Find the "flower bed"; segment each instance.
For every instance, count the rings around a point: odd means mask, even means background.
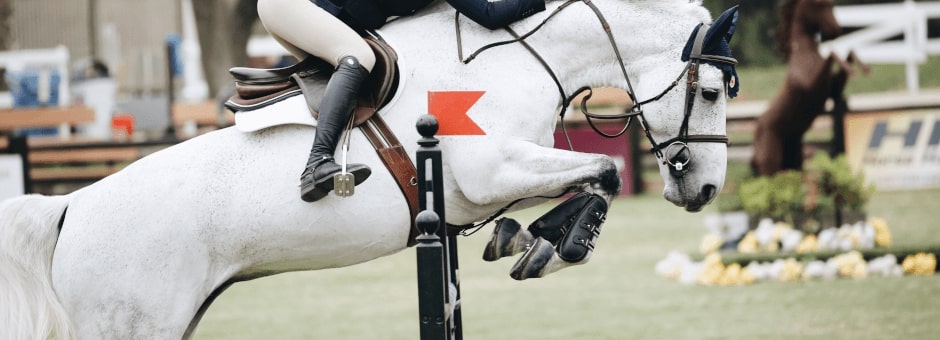
[[[770,281],[785,282],[844,278],[861,279],[871,276],[929,275],[936,273],[938,249],[928,250],[891,247],[891,233],[886,222],[879,218],[873,218],[865,222],[824,230],[818,234],[806,234],[784,223],[774,223],[769,220],[763,220],[755,230],[747,232],[736,245],[735,249],[721,250],[722,241],[719,235],[710,233],[703,238],[700,249],[704,255],[700,260],[675,250],[655,265],[656,274],[686,284],[723,285],[739,285]]]
[[[858,279],[873,276],[927,275],[935,273],[940,249],[909,249],[893,247],[891,232],[886,221],[880,218],[865,218],[865,206],[874,188],[865,184],[864,175],[853,172],[844,156],[833,158],[824,153],[816,153],[804,171],[783,171],[773,176],[732,178],[729,182],[741,184],[726,186],[732,188],[719,197],[719,207],[723,214],[706,216],[705,224],[709,231],[699,243],[700,258],[673,251],[656,264],[656,272],[663,277],[690,284],[725,285],[747,284],[765,281],[789,281],[852,278]]]

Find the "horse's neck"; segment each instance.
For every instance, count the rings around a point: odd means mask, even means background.
[[[790,39],[789,43],[788,64],[799,66],[809,64],[814,64],[821,63],[823,59],[818,52],[818,44],[816,40],[816,36],[818,32],[809,31],[807,27],[797,24],[791,26],[789,35]],[[805,67],[799,67],[801,70]]]
[[[681,49],[690,32],[701,19],[693,16],[684,6],[688,6],[688,2],[676,1],[595,1],[602,17],[610,26],[613,38],[630,77],[635,79],[651,68],[681,69],[680,55]],[[530,38],[531,44],[547,55],[546,59],[564,75],[562,82],[570,89],[585,86],[603,86],[622,87],[626,85],[620,65],[614,61],[616,54],[599,17],[584,3],[576,3],[571,5],[545,26],[543,34],[537,33]],[[527,30],[542,21],[540,16],[537,20],[529,20],[520,24]],[[546,14],[558,6],[558,2],[554,2]]]
[[[651,67],[662,68],[667,64],[678,70],[683,66],[678,57],[682,47],[695,25],[707,19],[707,11],[685,1],[595,1],[595,3],[610,26],[631,79]],[[569,92],[581,86],[604,86],[623,87],[625,82],[619,65],[614,62],[614,50],[600,21],[590,7],[580,2],[569,5],[526,40],[549,65]],[[440,44],[433,37],[449,40],[455,40],[454,11],[446,2],[442,1],[422,15],[401,22],[398,26],[407,27],[417,40],[427,37],[425,44]],[[489,30],[461,17],[460,32],[464,57],[483,45],[513,38],[504,30]],[[533,56],[520,56],[521,47],[513,45],[495,48],[482,53],[488,57],[510,63],[537,63]],[[532,30],[564,2],[554,1],[547,3],[546,10],[511,26],[519,35]],[[456,49],[443,52],[448,60],[456,61]],[[479,63],[482,57],[470,63],[470,68]]]

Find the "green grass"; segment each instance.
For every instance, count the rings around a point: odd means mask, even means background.
[[[473,236],[459,239],[465,335],[466,339],[701,339],[705,338],[818,339],[927,339],[936,337],[940,300],[940,276],[791,283],[764,283],[739,287],[686,286],[656,276],[652,266],[672,249],[693,253],[705,231],[701,214],[684,213],[655,194],[615,200],[592,260],[586,265],[569,268],[541,279],[517,282],[507,276],[515,258],[488,263],[479,259],[491,226]],[[400,253],[353,267],[311,272],[283,274],[234,285],[210,308],[197,332],[196,339],[417,339],[418,327],[414,250],[408,249]],[[940,245],[939,225],[932,213],[940,207],[940,190],[876,193],[869,206],[870,215],[887,218],[897,245],[917,246]],[[545,205],[513,214],[523,224],[528,223],[550,207]],[[717,211],[712,204],[706,212]]]
[[[769,67],[749,67],[743,66],[738,69],[741,80],[741,89],[738,97],[733,101],[762,100],[767,100],[776,96],[786,76],[786,68],[783,64]],[[845,93],[848,95],[864,93],[906,91],[906,85],[904,65],[871,65],[871,73],[865,76],[860,72],[856,72],[856,76],[849,79]],[[940,73],[940,56],[930,56],[925,64],[919,65],[919,80],[921,89],[940,87],[940,77],[934,76]]]

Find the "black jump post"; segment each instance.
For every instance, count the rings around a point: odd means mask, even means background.
[[[448,235],[445,221],[441,151],[438,145],[439,140],[434,137],[438,129],[437,119],[431,115],[422,115],[415,126],[422,137],[418,140],[419,147],[416,153],[416,164],[420,211],[416,218],[415,224],[420,233],[416,239],[418,292],[420,323],[420,340],[462,340],[458,268],[457,263],[456,235]],[[432,208],[427,205],[430,199]],[[452,288],[454,296],[450,294]]]

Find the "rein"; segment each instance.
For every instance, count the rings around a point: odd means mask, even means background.
[[[681,177],[690,170],[691,154],[687,142],[730,144],[727,135],[688,135],[688,126],[695,98],[699,91],[698,84],[699,65],[702,60],[708,60],[731,64],[738,63],[734,58],[711,55],[702,55],[701,51],[708,25],[701,24],[694,41],[693,48],[686,65],[675,80],[655,97],[642,101],[638,101],[619,48],[608,21],[600,10],[591,0],[567,0],[555,9],[534,28],[521,35],[517,33],[508,26],[504,28],[514,38],[488,44],[479,48],[464,59],[458,11],[455,16],[455,23],[458,57],[463,64],[468,64],[483,52],[492,48],[518,42],[526,48],[546,70],[557,86],[562,103],[560,113],[561,127],[569,148],[574,151],[564,120],[567,109],[576,96],[588,92],[581,100],[581,110],[591,128],[600,135],[606,138],[615,138],[624,134],[632,122],[633,118],[637,118],[643,131],[651,146],[650,150],[662,163],[670,166],[670,173],[676,177]],[[570,95],[566,95],[564,88],[556,73],[538,52],[525,40],[543,27],[560,12],[576,2],[582,2],[590,8],[605,32],[627,86],[627,93],[633,105],[622,114],[602,116],[589,112],[586,105],[594,90],[588,86],[581,87]],[[654,139],[641,106],[656,101],[678,86],[683,77],[686,77],[686,97],[683,120],[678,136],[658,144]],[[605,133],[596,126],[592,119],[608,120],[615,119],[626,119],[624,126],[619,132],[612,134]],[[471,234],[506,211],[510,207],[519,201],[513,202],[483,222],[468,227],[460,234],[467,235],[467,230],[476,228]],[[671,158],[667,158],[666,154],[675,149],[679,150]]]
[[[707,60],[731,64],[736,64],[736,59],[728,57],[701,54],[702,46],[708,26],[703,24],[699,27],[688,62],[677,78],[667,87],[657,95],[644,101],[638,101],[619,48],[608,21],[602,13],[591,0],[568,0],[554,10],[535,27],[524,34],[520,35],[508,27],[504,29],[515,38],[485,45],[464,58],[460,33],[459,12],[455,17],[458,56],[463,64],[468,64],[484,51],[496,47],[518,42],[524,46],[539,62],[547,71],[555,83],[562,101],[560,113],[562,127],[569,149],[573,150],[573,146],[567,132],[564,120],[567,108],[578,94],[589,92],[581,101],[581,111],[585,116],[588,123],[595,132],[606,138],[615,138],[624,134],[629,127],[634,117],[637,117],[646,137],[651,145],[650,151],[665,164],[669,165],[675,176],[680,177],[689,170],[688,165],[691,160],[686,143],[698,142],[703,143],[707,142],[729,144],[729,138],[724,135],[688,135],[688,126],[695,97],[698,93],[698,73],[700,61]],[[555,72],[533,47],[528,44],[525,40],[546,25],[548,21],[576,2],[582,2],[592,10],[605,32],[627,86],[627,92],[633,106],[623,114],[602,116],[588,112],[586,104],[593,92],[590,87],[581,87],[570,95],[566,95],[563,87]],[[654,139],[642,109],[642,105],[657,101],[677,86],[683,77],[686,77],[687,90],[683,120],[678,136],[660,143]],[[608,120],[615,119],[626,119],[624,126],[619,132],[612,134],[605,133],[596,126],[592,119]],[[675,157],[667,158],[665,151],[674,148],[680,149]],[[684,152],[686,156],[680,157]]]

